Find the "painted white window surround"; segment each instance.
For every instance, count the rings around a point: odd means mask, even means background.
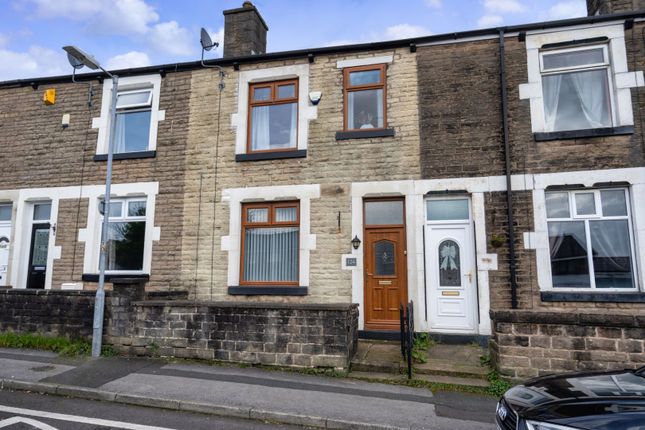
[[[316,249],[316,235],[311,234],[310,209],[310,200],[320,198],[320,187],[317,183],[309,185],[297,185],[224,189],[222,195],[222,201],[229,203],[229,235],[221,237],[221,249],[228,252],[228,286],[239,286],[241,242],[241,209],[242,203],[288,200],[298,200],[300,205],[299,268],[299,286],[308,287],[310,282],[309,257],[311,251]]]
[[[96,221],[101,218],[98,212],[98,203],[104,194],[105,185],[94,185],[6,190],[0,190],[0,201],[12,201],[15,215],[12,234],[15,239],[12,244],[8,274],[9,284],[16,288],[26,288],[27,278],[27,266],[29,257],[30,245],[31,226],[33,215],[33,203],[41,201],[51,201],[50,221],[53,227],[57,224],[58,216],[59,201],[63,199],[89,199],[87,225],[92,228],[79,229],[78,240],[86,243],[83,266],[85,273],[96,273],[98,251],[100,224]],[[153,226],[155,197],[158,192],[158,182],[147,182],[145,183],[113,184],[112,191],[114,197],[122,197],[146,195],[148,208],[146,230],[146,242],[159,240],[161,228]],[[52,285],[52,269],[56,260],[60,258],[62,247],[56,245],[56,233],[52,232],[49,242],[45,289],[60,288]],[[150,270],[151,252],[151,246],[147,246],[144,258],[144,270]]]
[[[235,154],[247,154],[247,148],[249,88],[250,83],[273,81],[285,79],[298,79],[298,117],[297,150],[303,150],[307,149],[309,121],[317,119],[317,107],[310,104],[309,99],[309,64],[303,64],[243,71],[239,72],[238,85],[238,107],[237,112],[231,115],[231,124],[236,130]]]
[[[607,37],[610,73],[610,90],[613,100],[613,127],[634,125],[630,88],[645,86],[645,82],[642,71],[629,71],[625,43],[625,39],[623,23],[604,23],[581,27],[573,27],[563,28],[556,31],[548,30],[528,32],[526,38],[528,82],[519,86],[520,99],[526,99],[530,101],[531,123],[533,133],[549,131],[546,124],[544,107],[542,77],[540,62],[541,47],[546,44],[550,44],[603,37]]]
[[[645,291],[645,277],[643,273],[645,266],[645,200],[636,196],[645,196],[645,168],[632,168],[628,169],[618,169],[533,175],[533,184],[532,193],[535,231],[524,233],[524,248],[535,250],[537,267],[537,281],[541,291],[567,291],[567,289],[553,287],[552,279],[545,196],[545,189],[550,186],[560,186],[566,184],[580,184],[590,188],[596,183],[619,182],[628,182],[632,224],[635,252],[633,257],[635,276],[639,291]],[[596,290],[591,292],[603,292]]]
[[[391,63],[393,62],[393,54],[388,55],[373,57],[360,58],[341,60],[337,61],[337,68],[340,69],[351,67],[366,66],[371,65]]]
[[[407,260],[408,297],[418,305],[415,314],[415,326],[423,330],[429,330],[429,325],[425,317],[426,298],[424,288],[425,272],[425,259],[423,245],[423,238],[425,223],[425,197],[429,191],[464,190],[471,194],[472,216],[475,224],[478,293],[479,315],[488,315],[490,306],[488,270],[497,270],[497,254],[487,254],[484,202],[484,193],[505,188],[505,177],[493,177],[422,180],[352,183],[351,193],[352,199],[352,228],[351,237],[357,236],[362,239],[363,235],[363,198],[405,196]],[[352,301],[364,306],[363,246],[356,250],[352,250],[352,256],[357,259],[357,265],[352,272]],[[480,334],[491,334],[490,318],[484,317],[479,321],[476,332]],[[359,330],[364,328],[364,320],[359,318]]]
[[[157,144],[158,122],[165,120],[165,110],[159,110],[160,89],[162,80],[159,74],[150,75],[134,76],[119,78],[118,89],[119,93],[141,89],[152,89],[150,128],[148,150],[152,151],[156,149]],[[101,107],[101,116],[93,119],[91,127],[98,130],[96,154],[107,154],[108,150],[108,139],[110,127],[110,107],[112,84],[110,78],[103,81],[103,89]]]

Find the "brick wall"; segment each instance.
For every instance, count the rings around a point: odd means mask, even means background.
[[[593,312],[570,313],[541,311],[522,311],[492,311],[491,316],[495,322],[491,342],[491,354],[501,373],[512,378],[525,378],[554,373],[595,370],[616,370],[628,368],[636,368],[645,365],[645,317],[635,313]]]

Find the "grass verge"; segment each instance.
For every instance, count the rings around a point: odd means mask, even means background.
[[[23,333],[5,332],[0,334],[0,347],[11,348],[18,348],[35,349],[51,351],[67,357],[83,356],[87,356],[91,355],[91,342],[80,339],[70,339],[63,337],[58,337],[46,336],[35,333]],[[102,351],[102,356],[112,356],[116,355],[116,351],[109,346],[103,346]]]

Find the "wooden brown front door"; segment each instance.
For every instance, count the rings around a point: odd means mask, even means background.
[[[366,223],[364,251],[365,285],[364,297],[365,305],[365,330],[399,330],[399,305],[407,302],[407,273],[404,218],[403,209],[403,201],[389,200],[388,203],[400,202],[401,217],[393,217],[394,222],[400,219],[401,224],[377,225]],[[386,210],[399,210],[391,206]],[[367,206],[370,202],[366,201],[366,210],[370,210]],[[374,210],[381,210],[377,206]]]

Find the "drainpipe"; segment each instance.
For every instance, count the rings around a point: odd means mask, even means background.
[[[515,250],[515,238],[511,180],[511,167],[510,152],[508,130],[508,109],[506,83],[505,56],[505,52],[504,29],[499,29],[499,45],[500,67],[500,79],[503,131],[503,137],[505,157],[505,166],[507,207],[508,237],[509,264],[511,291],[511,308],[516,310],[518,306],[517,295],[516,257]]]

